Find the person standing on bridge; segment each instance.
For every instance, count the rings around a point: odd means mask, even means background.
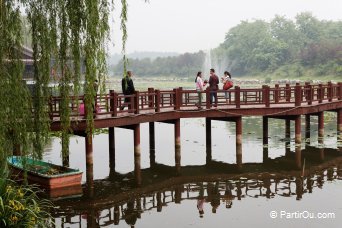
[[[132,71],[127,71],[126,76],[123,77],[122,82],[122,91],[124,95],[133,95],[135,92],[134,84],[132,78],[133,74]],[[130,110],[132,107],[132,101],[131,97],[125,97],[124,102],[120,109],[123,110],[125,106],[125,104],[128,104],[128,109]]]
[[[218,100],[217,97],[217,92],[218,88],[219,80],[218,76],[215,74],[215,70],[214,69],[210,69],[209,87],[210,89],[210,104],[212,105],[215,99],[215,105],[213,106],[217,107]]]
[[[202,93],[207,82],[206,79],[204,82],[202,78],[202,73],[200,70],[197,74],[195,81],[196,85],[196,89],[198,96],[198,103],[196,103],[196,106],[199,108],[197,109],[202,109]]]

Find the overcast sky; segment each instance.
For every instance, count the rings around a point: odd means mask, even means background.
[[[179,52],[179,53],[192,52],[214,48],[224,41],[224,38],[229,29],[235,26],[244,20],[262,19],[268,21],[273,18],[276,14],[292,19],[299,13],[307,11],[310,12],[319,19],[332,20],[342,20],[342,0],[231,0],[149,0],[149,3],[145,3],[144,0],[128,0],[129,5],[128,12],[128,35],[127,52],[144,51]],[[112,41],[108,48],[110,53],[119,53],[121,49],[121,36],[118,18],[120,11],[120,1],[115,1],[116,5],[113,19],[111,37]]]

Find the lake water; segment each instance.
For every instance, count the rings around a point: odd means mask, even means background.
[[[236,169],[235,123],[212,121],[212,162],[206,164],[205,119],[181,119],[181,170],[178,174],[175,169],[174,148],[174,128],[172,124],[155,123],[156,138],[155,143],[156,165],[150,167],[148,124],[141,124],[141,154],[142,186],[136,187],[134,176],[133,131],[115,127],[116,151],[115,172],[109,170],[108,134],[99,134],[94,137],[94,164],[95,194],[91,199],[85,194],[80,198],[55,201],[57,207],[55,215],[56,227],[207,227],[324,227],[342,227],[342,170],[341,145],[336,132],[336,116],[326,114],[324,144],[318,144],[317,118],[311,116],[311,141],[302,140],[302,155],[305,159],[306,167],[305,175],[301,178],[302,170],[294,169],[294,124],[291,125],[291,139],[285,139],[285,121],[269,119],[269,144],[267,149],[262,146],[262,118],[243,118],[242,169]],[[85,171],[85,151],[84,138],[72,137],[70,147],[70,166]],[[46,149],[44,159],[61,165],[60,151],[61,147],[59,139],[54,138]],[[263,156],[264,149],[268,150],[268,159],[264,161]],[[306,136],[302,125],[302,137]],[[85,173],[82,180],[85,182]]]

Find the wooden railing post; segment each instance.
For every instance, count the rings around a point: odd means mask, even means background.
[[[279,84],[276,84],[275,87],[274,96],[274,100],[276,104],[279,103],[279,94],[280,96]]]
[[[110,111],[112,116],[115,117],[117,114],[117,110],[116,103],[115,94],[114,90],[110,90],[109,92],[110,106]]]
[[[134,102],[133,102],[134,104],[132,108],[135,109],[135,113],[134,111],[135,114],[139,114],[139,107],[140,109],[139,104],[139,91],[135,91],[134,96],[135,94],[134,98]]]
[[[180,109],[183,104],[183,89],[184,88],[180,87],[177,89],[177,110],[181,110]]]
[[[263,92],[264,90],[263,96],[264,94],[264,99],[263,99],[265,103],[266,108],[267,107],[270,107],[270,87],[266,85],[264,86],[263,87]]]
[[[154,88],[148,88],[148,106],[149,108],[153,108],[154,106],[154,101],[153,97],[154,99],[153,93],[154,95]]]
[[[323,86],[320,82],[319,87],[317,92],[319,103],[322,103],[324,97],[324,93]]]
[[[155,112],[160,112],[160,98],[161,100],[160,94],[160,90],[158,89],[156,90],[155,91]]]
[[[208,86],[206,89],[206,109],[210,109],[211,106],[210,101],[210,89]]]
[[[295,106],[301,106],[302,97],[302,93],[301,86],[299,83],[296,83],[295,90]]]
[[[174,110],[177,110],[177,104],[176,106],[177,100],[177,89],[175,89],[177,88],[173,89],[173,106]]]
[[[286,98],[286,101],[289,102],[291,101],[291,89],[290,84],[286,84],[285,94]]]
[[[328,83],[328,101],[331,102],[333,97],[333,85],[331,81],[329,82]]]
[[[308,87],[308,105],[312,105],[313,97],[313,86],[309,84]]]
[[[239,86],[235,86],[235,98],[236,108],[240,108],[240,87]]]
[[[338,100],[342,100],[342,82],[339,82],[338,85]]]

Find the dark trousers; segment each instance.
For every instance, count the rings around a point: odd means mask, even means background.
[[[213,103],[215,100],[215,105],[216,107],[218,102],[217,95],[217,91],[210,91],[210,104],[214,104]]]
[[[124,108],[127,104],[129,111],[132,107],[131,102],[131,97],[125,97],[124,102],[124,103],[121,107],[121,108],[119,109],[124,110]]]

